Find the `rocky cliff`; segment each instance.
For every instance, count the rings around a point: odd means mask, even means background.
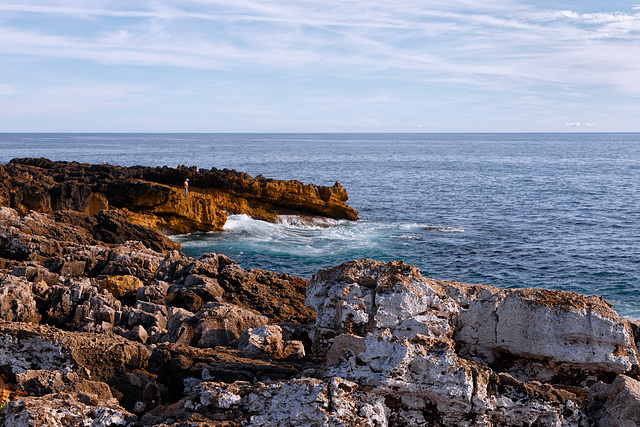
[[[640,426],[640,399],[639,324],[620,317],[603,298],[541,289],[510,290],[424,278],[416,268],[400,262],[353,261],[320,271],[310,280],[263,270],[247,270],[223,255],[208,252],[197,259],[184,256],[170,240],[152,229],[128,223],[123,212],[104,210],[92,215],[90,205],[64,206],[64,210],[22,213],[10,207],[0,207],[0,425],[9,426],[342,426]],[[51,209],[61,207],[54,179],[46,192],[21,193],[20,201],[49,201]],[[105,197],[88,186],[87,197]],[[19,196],[4,188],[5,201]]]
[[[196,231],[221,231],[228,214],[247,214],[257,219],[273,221],[281,214],[340,218],[358,220],[357,211],[347,205],[348,193],[337,183],[332,187],[318,186],[292,181],[283,181],[250,176],[233,170],[198,170],[194,167],[122,167],[105,164],[97,165],[81,164],[74,162],[55,162],[45,159],[15,159],[5,165],[0,165],[0,206],[8,206],[21,213],[69,210],[93,214],[105,209],[119,209],[132,223],[148,226],[171,233],[184,233]],[[182,186],[185,179],[189,179],[189,195],[185,198]]]

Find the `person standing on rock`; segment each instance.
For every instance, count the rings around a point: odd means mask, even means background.
[[[184,183],[183,187],[184,185],[185,192],[184,197],[186,197],[188,196],[189,178],[185,179]]]

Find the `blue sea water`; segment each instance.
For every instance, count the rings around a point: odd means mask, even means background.
[[[561,133],[555,134],[0,134],[0,164],[16,157],[45,157],[55,160],[151,166],[188,166],[226,168],[277,179],[294,179],[307,183],[332,186],[338,180],[350,195],[349,204],[360,212],[361,222],[335,221],[320,226],[297,223],[294,219],[280,224],[263,223],[241,215],[230,216],[225,232],[177,236],[186,254],[194,256],[210,251],[221,252],[239,261],[243,267],[270,269],[310,278],[318,269],[333,266],[352,259],[371,258],[382,261],[401,260],[417,266],[426,277],[472,283],[481,283],[505,288],[542,287],[604,296],[622,316],[640,320],[640,134]]]

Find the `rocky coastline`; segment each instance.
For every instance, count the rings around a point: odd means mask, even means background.
[[[400,262],[383,263],[360,259],[317,272],[311,280],[263,270],[246,270],[223,254],[207,253],[196,259],[185,256],[165,233],[220,229],[229,213],[243,213],[274,222],[279,214],[357,219],[357,212],[346,205],[347,193],[339,184],[326,188],[290,181],[275,181],[230,171],[87,165],[38,159],[18,159],[0,168],[0,425],[11,426],[621,426],[640,425],[640,325],[619,316],[603,298],[542,289],[505,289],[424,278],[417,268]],[[190,178],[190,194],[185,199],[181,185],[186,176]]]

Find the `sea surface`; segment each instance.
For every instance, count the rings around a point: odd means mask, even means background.
[[[382,261],[399,260],[418,266],[425,277],[491,285],[503,288],[539,287],[602,295],[623,316],[640,320],[640,134],[559,133],[555,134],[0,134],[0,164],[17,157],[38,157],[79,162],[176,167],[180,165],[237,170],[269,178],[286,179],[331,186],[338,180],[350,194],[349,204],[360,212],[361,221],[330,221],[317,225],[303,224],[293,218],[281,224],[264,223],[241,215],[229,216],[225,232],[176,236],[186,254],[195,257],[214,250],[236,259],[244,268],[264,268],[309,278],[319,269],[334,266],[351,259],[370,258]]]

